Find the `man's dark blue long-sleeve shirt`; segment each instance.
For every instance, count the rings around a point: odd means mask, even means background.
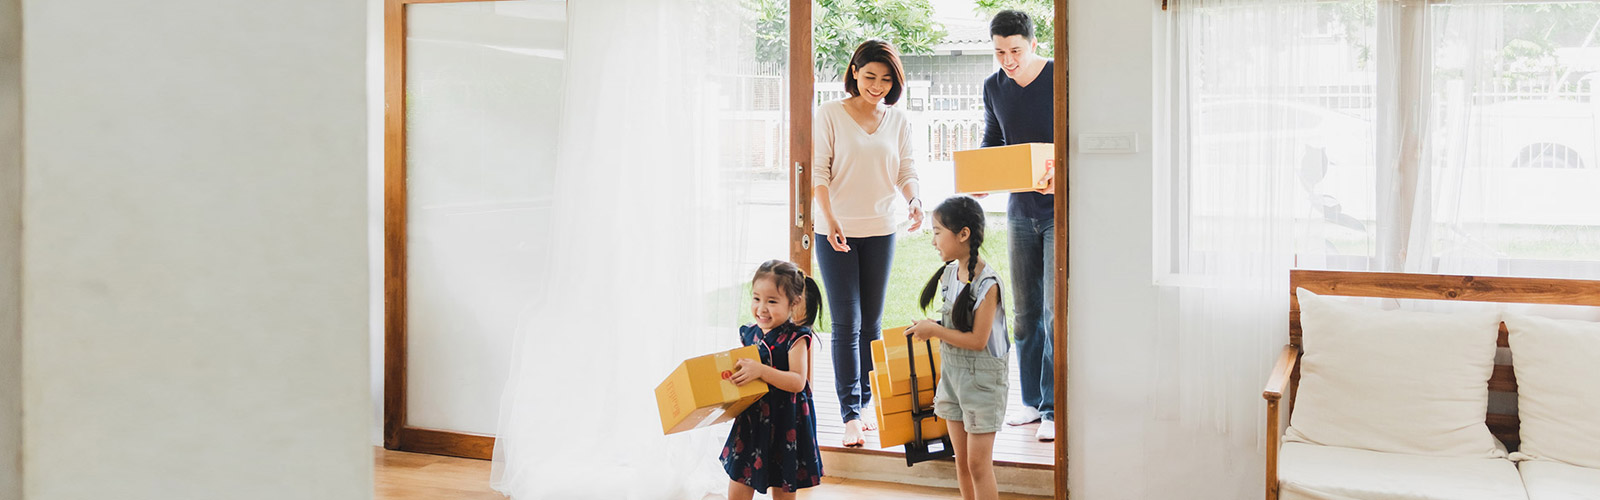
[[[1053,60],[1048,60],[1040,74],[1026,87],[1020,86],[1001,69],[985,80],[984,96],[986,127],[981,147],[989,147],[1030,143],[1050,143],[1054,141],[1053,122]],[[1008,215],[1042,219],[1054,218],[1054,195],[1045,195],[1030,191],[1011,193],[1008,205]]]

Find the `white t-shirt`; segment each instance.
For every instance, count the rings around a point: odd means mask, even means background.
[[[868,237],[889,235],[895,233],[894,204],[904,186],[917,182],[909,122],[902,111],[891,107],[886,110],[876,131],[870,134],[851,118],[842,101],[830,101],[819,106],[814,120],[812,185],[828,187],[832,209],[846,237]],[[824,213],[818,205],[813,211],[815,232],[826,235],[831,231]]]

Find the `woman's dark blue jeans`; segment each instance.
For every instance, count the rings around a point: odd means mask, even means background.
[[[869,342],[881,338],[881,321],[895,245],[895,235],[858,238],[848,238],[849,252],[836,252],[828,242],[826,235],[815,234],[816,252],[832,326],[832,355],[836,387],[843,422],[861,419],[861,411],[871,400],[869,373],[874,368]]]

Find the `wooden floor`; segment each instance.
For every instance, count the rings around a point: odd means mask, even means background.
[[[903,456],[903,447],[896,446],[885,449],[879,448],[876,432],[867,432],[867,444],[861,448],[841,448],[844,428],[834,387],[835,379],[831,354],[831,340],[828,333],[818,332],[818,345],[813,390],[818,412],[818,440],[819,446],[837,451],[884,454]],[[1003,425],[996,439],[994,458],[997,465],[1042,469],[1054,469],[1054,444],[1050,442],[1040,442],[1034,437],[1039,423],[1020,426]],[[1018,365],[1013,354],[1009,377],[1008,412],[1021,408],[1021,400]],[[869,412],[864,418],[869,419],[874,418]]]
[[[375,460],[376,500],[502,500],[506,498],[488,487],[490,462],[486,461],[391,451],[376,447]],[[926,500],[960,498],[957,490],[825,477],[821,486],[803,490],[798,497],[810,500],[856,500],[868,498],[878,500]],[[1049,497],[1030,496],[1001,493],[1001,500],[1042,500]]]
[[[422,500],[427,499],[478,500],[503,500],[507,498],[489,487],[489,481],[491,462],[487,461],[393,451],[377,447],[375,454],[376,500]]]

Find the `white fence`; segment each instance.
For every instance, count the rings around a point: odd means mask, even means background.
[[[780,76],[740,77],[732,96],[733,104],[724,112],[725,135],[734,139],[726,142],[730,150],[725,157],[738,164],[729,166],[758,176],[785,175],[787,171],[782,163],[788,152],[787,110],[787,88]],[[906,112],[913,128],[914,148],[920,163],[951,161],[951,152],[979,147],[983,136],[984,118],[981,92],[973,93],[978,87],[935,89],[925,81],[910,81],[898,107]],[[814,104],[848,97],[840,82],[823,82],[816,84]],[[964,92],[957,94],[934,93],[945,90]]]

